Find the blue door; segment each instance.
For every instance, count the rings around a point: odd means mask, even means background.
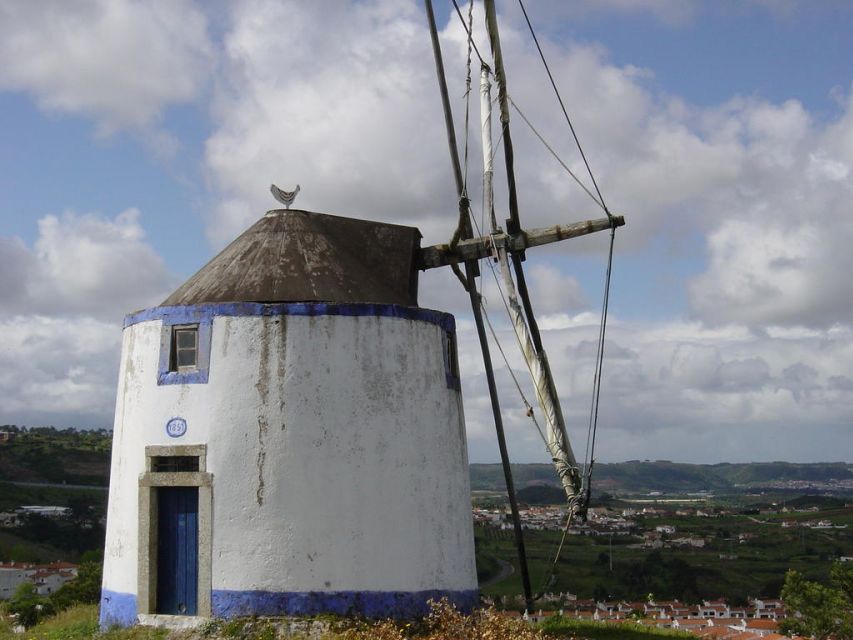
[[[157,489],[158,499],[157,586],[157,613],[179,615],[197,615],[198,565],[198,487],[162,487]]]

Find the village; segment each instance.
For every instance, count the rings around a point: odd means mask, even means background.
[[[656,524],[655,520],[660,518],[689,517],[714,519],[732,516],[736,513],[729,509],[702,507],[682,507],[671,509],[656,507],[644,507],[635,509],[589,508],[587,522],[573,522],[568,530],[568,535],[601,536],[634,536],[643,538],[643,542],[632,546],[654,549],[677,547],[704,548],[709,536],[679,535],[678,527],[673,524]],[[519,510],[523,528],[529,530],[562,531],[565,525],[565,510],[562,506],[550,505],[546,506],[527,506]],[[472,511],[475,524],[508,531],[513,526],[507,510],[500,508],[487,508],[475,506]],[[815,519],[784,519],[766,523],[788,528],[823,529],[846,529],[848,524],[836,524],[825,518]],[[783,506],[759,511],[759,515],[766,516],[793,513],[805,514],[818,512],[817,506],[793,510]],[[737,534],[736,541],[743,544],[756,535],[746,532]],[[753,519],[756,524],[762,521]]]
[[[532,623],[544,622],[554,616],[619,625],[630,624],[688,632],[698,637],[721,640],[782,640],[789,637],[779,633],[779,622],[787,616],[783,602],[777,599],[751,599],[746,607],[731,607],[724,599],[708,600],[696,605],[688,605],[677,600],[666,601],[654,599],[652,594],[646,602],[602,601],[576,599],[572,594],[560,593],[543,595],[544,602],[564,601],[563,608],[556,610],[539,610],[521,613],[506,611],[504,615],[523,619]]]
[[[36,594],[43,596],[48,596],[54,593],[65,584],[78,576],[78,565],[68,562],[56,561],[45,564],[19,562],[0,563],[0,600],[6,600],[12,597],[21,584],[30,583],[34,585]]]

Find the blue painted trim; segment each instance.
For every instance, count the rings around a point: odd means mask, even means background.
[[[125,627],[134,625],[137,621],[137,598],[135,594],[122,593],[103,589],[101,593],[99,623],[101,630],[106,630],[112,627],[117,626]]]
[[[196,319],[184,320],[179,316],[173,315],[162,318],[162,324],[157,385],[189,384],[207,384],[209,377],[209,367],[213,316],[203,316]],[[172,335],[174,326],[196,325],[198,329],[197,367],[193,370],[181,371],[174,371],[170,370],[173,340]],[[124,326],[128,326],[126,321]]]
[[[191,324],[206,322],[217,316],[356,316],[393,317],[427,322],[440,326],[446,331],[455,333],[455,320],[451,314],[433,310],[389,304],[376,304],[362,303],[354,304],[312,303],[282,303],[268,304],[243,302],[245,303],[214,303],[186,306],[173,306],[157,307],[136,312],[127,316],[124,321],[125,328],[141,322],[156,320],[162,320],[164,325]]]
[[[410,592],[382,591],[282,592],[217,590],[212,591],[212,612],[215,617],[227,618],[256,615],[288,615],[303,616],[323,614],[358,615],[370,618],[394,618],[401,619],[421,617],[430,612],[428,600],[438,600],[445,597],[462,611],[468,613],[479,605],[479,590],[431,590]]]

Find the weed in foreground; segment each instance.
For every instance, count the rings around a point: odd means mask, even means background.
[[[389,620],[361,623],[355,627],[341,632],[339,636],[345,640],[539,640],[546,638],[542,631],[533,628],[523,621],[502,616],[492,609],[479,610],[470,615],[464,615],[445,599],[430,602],[431,612],[419,623],[400,623]]]

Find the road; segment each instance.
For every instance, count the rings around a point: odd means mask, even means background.
[[[10,484],[20,486],[42,488],[57,488],[77,490],[98,490],[105,491],[109,488],[102,486],[69,484],[55,483],[25,482],[18,481],[0,480],[0,483],[4,482]]]
[[[498,574],[485,582],[479,585],[480,589],[484,589],[505,579],[512,575],[514,572],[514,568],[512,564],[496,557],[495,559],[500,566],[500,570]]]

